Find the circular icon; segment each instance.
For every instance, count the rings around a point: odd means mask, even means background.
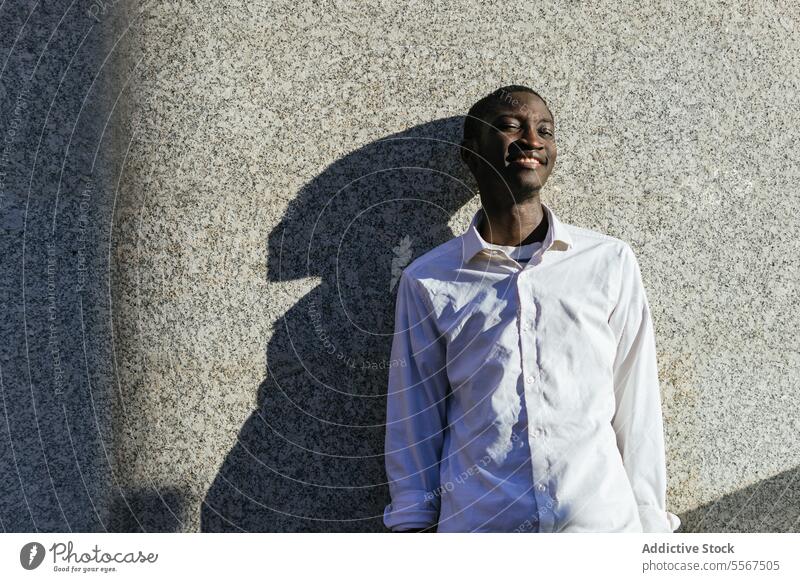
[[[20,562],[23,568],[27,570],[34,570],[43,562],[45,555],[45,549],[43,545],[37,542],[30,542],[23,546],[20,553]]]

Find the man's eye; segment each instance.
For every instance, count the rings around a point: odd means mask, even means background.
[[[553,135],[553,133],[550,129],[546,128],[542,128],[541,130],[540,128],[540,133],[551,136]]]
[[[503,130],[514,129],[519,129],[519,125],[513,124],[502,124],[498,127]]]

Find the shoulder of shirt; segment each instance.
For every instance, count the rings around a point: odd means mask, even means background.
[[[456,236],[419,256],[406,266],[403,272],[407,277],[418,280],[433,277],[435,278],[437,274],[442,274],[460,266],[460,262],[462,255],[462,251],[461,236]]]
[[[587,247],[592,247],[602,245],[621,258],[623,253],[627,252],[634,253],[628,242],[621,239],[601,232],[578,226],[566,223],[562,223],[573,240],[573,244],[576,248]]]
[[[403,275],[415,280],[447,278],[448,274],[461,267],[462,253],[461,236],[456,236],[419,256],[403,269]],[[623,240],[597,231],[562,222],[562,226],[566,228],[572,238],[575,249],[585,249],[591,247],[601,247],[608,252],[614,253],[620,260],[626,251],[634,254],[629,244]]]

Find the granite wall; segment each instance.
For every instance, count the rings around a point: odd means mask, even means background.
[[[462,231],[478,204],[475,186],[456,155],[462,117],[472,102],[497,86],[522,82],[543,93],[555,115],[560,160],[543,196],[563,220],[628,240],[639,258],[656,326],[668,459],[668,507],[685,521],[681,531],[800,531],[798,276],[800,264],[798,177],[800,6],[797,2],[617,2],[488,3],[484,2],[213,2],[110,0],[28,1],[0,4],[0,173],[2,343],[0,347],[0,526],[7,531],[382,531],[381,514],[388,497],[382,460],[385,393],[397,272],[415,257]]]

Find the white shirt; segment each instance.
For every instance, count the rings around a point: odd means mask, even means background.
[[[435,528],[439,532],[672,532],[680,526],[680,518],[665,510],[666,474],[662,416],[653,326],[637,260],[628,244],[616,238],[560,222],[551,209],[543,204],[549,223],[547,236],[524,267],[496,245],[489,245],[478,233],[479,210],[465,233],[416,258],[403,272],[398,287],[391,366],[389,376],[385,454],[391,501],[384,511],[384,524],[394,531],[415,528]]]
[[[485,243],[487,248],[503,251],[508,256],[523,265],[541,248],[542,242],[535,242],[529,244],[517,246],[507,246],[488,243]]]

